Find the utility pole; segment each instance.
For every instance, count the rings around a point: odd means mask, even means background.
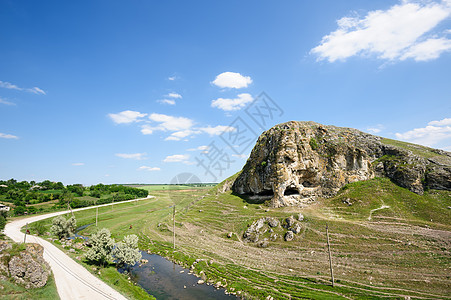
[[[173,248],[175,251],[175,204],[173,207]]]
[[[329,238],[328,229],[328,225],[326,222],[326,228],[327,242],[329,258],[330,270],[331,275],[332,287],[334,287],[334,279],[332,263],[331,254]]]
[[[28,223],[26,223],[26,229],[24,237],[24,245],[26,242],[26,238],[28,230]]]

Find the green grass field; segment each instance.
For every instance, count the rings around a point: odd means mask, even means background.
[[[449,269],[451,265],[450,243],[451,239],[451,193],[444,191],[430,191],[420,196],[397,186],[386,179],[376,178],[368,181],[353,183],[342,189],[336,197],[319,201],[306,208],[288,207],[272,210],[263,205],[251,204],[229,192],[218,193],[219,188],[207,189],[184,189],[179,190],[155,189],[150,193],[157,198],[137,202],[117,204],[99,209],[99,227],[109,228],[116,241],[131,233],[140,236],[140,248],[160,254],[188,267],[197,259],[204,259],[195,266],[195,272],[203,271],[213,284],[221,280],[230,292],[239,292],[251,299],[264,299],[269,295],[277,299],[342,299],[404,299],[404,297],[434,299],[450,299],[451,284]],[[280,220],[300,212],[305,216],[301,231],[292,242],[285,242],[281,239],[270,243],[268,248],[259,248],[254,244],[240,241],[249,224],[261,217],[272,216]],[[335,287],[330,286],[325,230],[325,224],[329,225],[335,280]],[[75,213],[79,226],[95,222],[95,209]],[[176,205],[176,250],[172,250],[172,210],[169,206]],[[82,235],[91,235],[96,229],[94,225],[83,230]],[[229,232],[233,233],[233,238],[226,238]],[[52,220],[43,221],[48,226]],[[277,232],[284,233],[280,227]]]

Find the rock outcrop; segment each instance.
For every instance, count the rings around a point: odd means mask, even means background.
[[[390,178],[393,182],[418,194],[422,194],[426,188],[451,190],[451,153],[445,151],[399,142],[395,145],[380,137],[365,133],[355,129],[324,125],[313,122],[300,122],[293,121],[277,125],[261,135],[242,171],[233,184],[232,189],[235,193],[242,195],[255,202],[267,202],[273,207],[304,205],[314,201],[319,197],[330,197],[336,194],[344,185],[352,182],[370,179],[376,176],[385,176]]]
[[[11,245],[6,242],[2,242],[0,248],[0,255],[1,259],[0,264],[0,271],[5,280],[9,276],[15,283],[23,285],[26,289],[43,287],[47,282],[50,272],[50,268],[47,262],[43,258],[43,247],[37,244],[26,244],[26,250],[22,251],[17,254],[12,255],[6,250],[11,249]]]

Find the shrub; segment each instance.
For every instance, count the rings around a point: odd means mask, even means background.
[[[67,220],[63,216],[59,216],[55,218],[54,218],[52,222],[52,225],[50,229],[51,233],[55,235],[60,239],[69,237],[69,236],[73,235],[76,228],[76,220],[73,216]]]
[[[141,260],[142,256],[138,248],[138,236],[134,235],[129,235],[124,237],[123,242],[117,242],[115,250],[114,248],[113,254],[117,260],[117,264],[120,266],[125,264],[131,266]]]
[[[97,233],[93,234],[89,241],[92,246],[88,251],[86,255],[87,259],[99,265],[103,266],[107,263],[112,260],[112,254],[114,246],[114,239],[111,238],[111,234],[109,230],[105,228],[101,228]]]

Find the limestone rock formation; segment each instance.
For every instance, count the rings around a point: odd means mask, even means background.
[[[47,282],[50,272],[50,268],[43,258],[43,247],[37,244],[26,244],[26,250],[19,252],[17,255],[11,256],[8,264],[0,263],[0,269],[7,277],[11,277],[15,282],[24,286],[28,289],[31,288],[38,288],[44,286]],[[11,249],[3,244],[1,248],[2,248],[1,256],[10,256],[10,254],[2,250]],[[4,262],[9,260],[3,260]]]
[[[313,202],[319,197],[330,197],[336,194],[344,185],[352,182],[370,179],[376,176],[386,176],[399,185],[419,194],[423,193],[426,188],[451,190],[451,153],[444,151],[406,143],[390,144],[385,139],[353,129],[320,124],[313,122],[300,122],[293,121],[277,125],[262,134],[259,138],[246,164],[232,186],[234,192],[244,196],[255,202],[268,202],[271,207],[289,206],[296,205],[300,206]]]

